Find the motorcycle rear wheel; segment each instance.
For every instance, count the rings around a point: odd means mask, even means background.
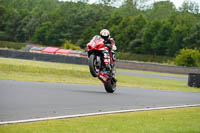
[[[110,80],[106,83],[104,83],[104,86],[107,93],[111,93],[115,92],[116,88],[116,82],[112,79]]]

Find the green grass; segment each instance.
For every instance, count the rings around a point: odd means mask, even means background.
[[[119,71],[131,72],[140,73],[147,74],[151,74],[165,76],[179,77],[188,77],[188,75],[184,74],[178,74],[168,73],[154,72],[146,71],[136,70],[122,69],[116,69]]]
[[[14,80],[29,81],[50,82],[56,82],[80,84],[95,84],[102,85],[102,84],[97,78],[93,78],[90,73],[89,70],[88,66],[67,64],[57,63],[44,62],[25,60],[14,59],[4,58],[0,58],[0,80]],[[200,89],[196,88],[188,87],[186,82],[172,80],[162,79],[152,78],[140,77],[121,75],[117,75],[118,82],[118,86],[130,87],[139,88],[158,89],[163,90],[187,91],[190,92],[200,92]],[[128,70],[123,70],[126,71]],[[156,73],[159,74],[161,73]]]
[[[53,120],[37,122],[20,124],[4,125],[0,126],[0,132],[3,133],[200,133],[200,107],[195,107],[191,108],[171,109],[166,110],[148,111],[143,112],[123,113],[119,114],[103,115],[87,117],[67,119],[57,120]]]
[[[16,59],[0,58],[0,79],[3,80],[15,80],[30,81],[51,82],[75,83],[80,83],[90,84],[88,83],[96,84],[100,84],[97,79],[91,77],[87,66],[58,63],[44,62],[37,61],[23,60]]]
[[[118,83],[122,86],[130,87],[141,88],[146,88],[153,89],[166,90],[183,91],[200,92],[200,89],[188,87],[187,84],[187,82],[171,80],[162,79],[152,78],[139,77],[123,75],[120,75],[118,78],[120,82]]]

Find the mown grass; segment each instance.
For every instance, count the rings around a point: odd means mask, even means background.
[[[121,86],[131,87],[140,88],[148,88],[153,89],[166,90],[183,91],[200,92],[200,89],[188,87],[187,84],[187,82],[171,80],[162,79],[148,78],[142,77],[138,77],[125,75],[121,75],[118,77]]]
[[[29,81],[50,82],[56,82],[80,84],[102,84],[97,78],[93,78],[90,73],[88,67],[89,66],[68,64],[56,63],[44,62],[25,60],[14,59],[4,58],[0,58],[0,80],[16,80]],[[163,90],[187,91],[190,92],[200,92],[200,89],[196,88],[188,87],[186,82],[172,80],[162,79],[151,78],[122,75],[117,75],[118,82],[118,86],[130,87],[139,88],[158,89]],[[161,73],[156,73],[159,74]]]
[[[5,125],[0,126],[0,132],[3,133],[200,133],[200,107],[194,107],[192,108],[170,109],[166,110],[148,111],[143,112],[123,113],[119,114],[103,115],[87,117],[77,118],[58,120],[53,120],[45,121],[30,123],[19,124]]]
[[[122,69],[116,69],[119,71],[132,72],[138,73],[149,74],[159,75],[164,76],[177,77],[188,77],[188,75],[184,74],[178,74],[168,73],[154,72],[148,71],[136,70]]]
[[[24,60],[12,59],[4,58],[0,58],[0,79],[3,80],[16,80],[31,81],[50,82],[55,82],[74,83],[83,83],[88,84],[90,83],[95,84],[99,84],[97,79],[91,77],[87,66],[79,65],[68,64],[56,63],[44,62],[36,61]]]

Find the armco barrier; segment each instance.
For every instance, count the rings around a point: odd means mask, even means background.
[[[200,68],[192,67],[175,66],[171,65],[172,66],[168,65],[156,64],[150,63],[146,63],[134,61],[127,61],[119,60],[121,61],[117,61],[117,66],[120,68],[128,69],[141,70],[147,71],[162,72],[169,73],[184,74],[195,73],[200,74]]]
[[[0,49],[0,57],[12,58],[25,59],[43,61],[56,62],[63,63],[76,64],[87,65],[88,63],[88,59],[86,58],[73,56],[59,55],[51,54],[37,53],[33,53],[16,50],[10,50]],[[138,70],[151,71],[160,72],[175,73],[180,74],[199,73],[200,75],[200,68],[183,67],[177,66],[172,66],[157,64],[147,63],[132,61],[128,61],[118,60],[116,64],[118,68],[131,69]]]

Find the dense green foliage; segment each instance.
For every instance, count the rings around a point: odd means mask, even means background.
[[[61,47],[61,48],[65,49],[78,50],[83,50],[78,46],[77,45],[70,43],[72,42],[67,40]]]
[[[200,66],[200,52],[196,49],[192,50],[194,49],[183,49],[179,52],[181,53],[176,57],[175,62],[177,65],[182,66],[186,66],[190,67],[194,66],[198,67],[196,66]]]
[[[149,0],[124,0],[120,7],[114,7],[116,0],[98,0],[99,3],[93,4],[87,4],[88,0],[76,0],[76,2],[52,0],[0,0],[0,40],[19,42],[29,42],[38,43],[43,45],[56,46],[60,46],[64,44],[66,40],[70,40],[74,44],[78,45],[82,48],[84,48],[91,38],[103,28],[109,29],[116,42],[119,51],[140,54],[144,54],[156,56],[168,56],[175,57],[180,49],[187,48],[200,50],[200,19],[199,6],[193,2],[184,2],[180,9],[176,9],[173,3],[169,1],[165,1],[157,2],[151,5],[147,4]]]

